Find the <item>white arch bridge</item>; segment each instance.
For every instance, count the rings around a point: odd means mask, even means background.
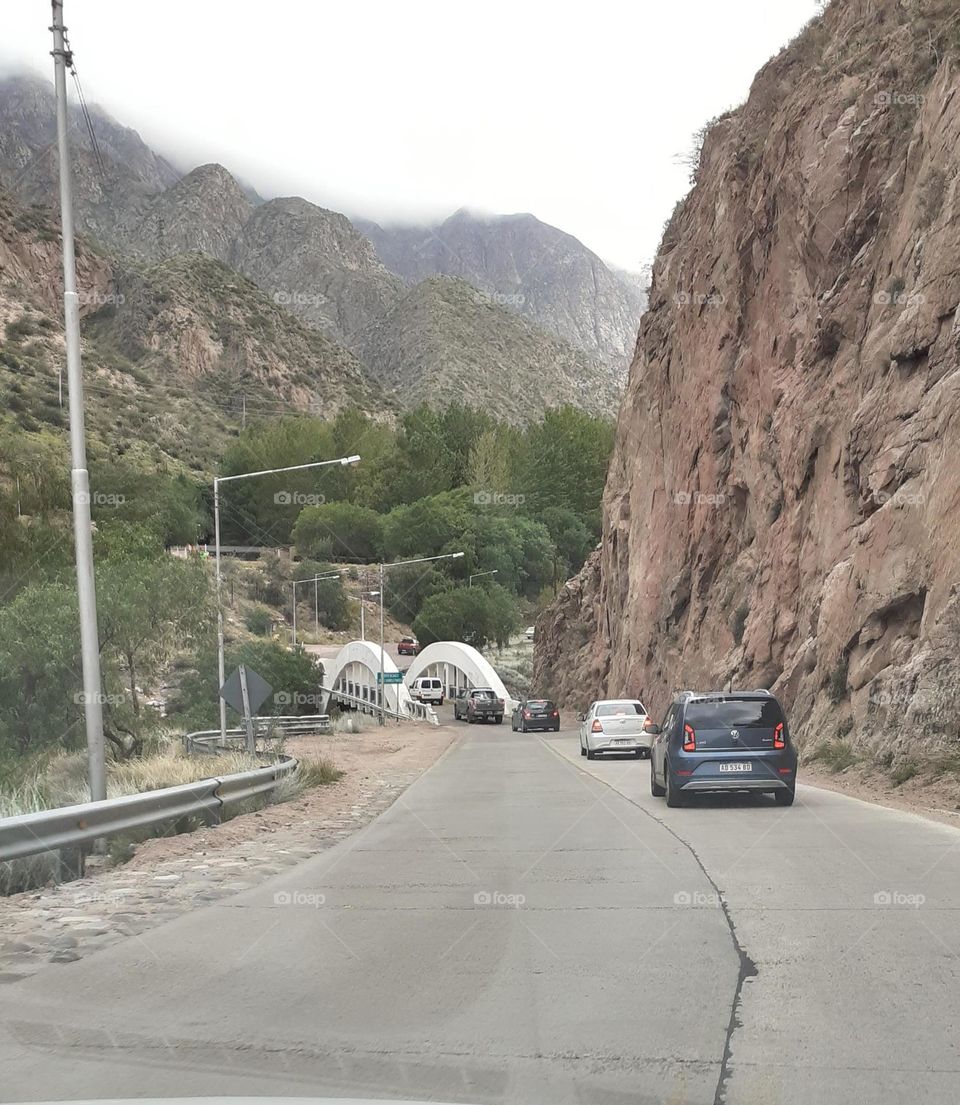
[[[436,724],[437,716],[429,707],[425,708],[411,697],[410,689],[415,679],[424,676],[441,678],[445,699],[452,698],[460,688],[480,686],[492,688],[504,701],[506,712],[510,712],[516,704],[489,661],[474,647],[461,642],[434,642],[412,658],[401,683],[385,682],[383,706],[387,711],[405,717],[427,718]],[[380,644],[367,640],[354,640],[345,645],[333,660],[324,660],[324,711],[332,700],[374,712],[381,707],[379,680],[381,661]],[[396,673],[400,670],[392,656],[384,650],[382,661],[384,673]]]

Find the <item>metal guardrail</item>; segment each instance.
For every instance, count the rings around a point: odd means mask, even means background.
[[[272,739],[329,731],[331,724],[329,714],[260,717],[255,719],[254,733],[255,738]],[[218,751],[221,737],[220,729],[212,729],[188,734],[184,738],[184,750],[188,753],[196,751]],[[233,728],[226,730],[225,737],[228,742],[236,741],[245,744],[247,737],[245,729]]]
[[[0,863],[50,851],[73,849],[98,838],[106,838],[139,828],[177,820],[188,816],[199,817],[211,824],[219,823],[223,809],[274,789],[280,780],[292,774],[298,766],[298,760],[282,754],[276,762],[248,771],[143,793],[0,819]]]

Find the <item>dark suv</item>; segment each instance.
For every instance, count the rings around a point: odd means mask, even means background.
[[[694,793],[752,791],[773,793],[778,804],[788,806],[793,804],[796,784],[797,754],[791,742],[786,718],[776,697],[766,690],[747,692],[682,693],[674,699],[661,725],[654,727],[654,740],[651,752],[651,793],[657,797],[666,797],[668,807],[682,806],[686,798]]]

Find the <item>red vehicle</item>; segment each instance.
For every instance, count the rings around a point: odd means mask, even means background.
[[[397,649],[399,655],[409,655],[414,656],[418,654],[420,650],[420,645],[416,638],[412,636],[402,637],[398,644]]]

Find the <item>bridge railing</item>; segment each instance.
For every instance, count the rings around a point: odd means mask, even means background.
[[[397,720],[422,720],[433,725],[439,725],[439,718],[431,706],[411,699],[408,704],[410,712],[398,712],[387,707],[383,711],[384,716]],[[373,716],[379,716],[381,712],[381,707],[376,701],[362,698],[337,689],[320,686],[321,690],[331,697],[354,705],[358,711]]]

